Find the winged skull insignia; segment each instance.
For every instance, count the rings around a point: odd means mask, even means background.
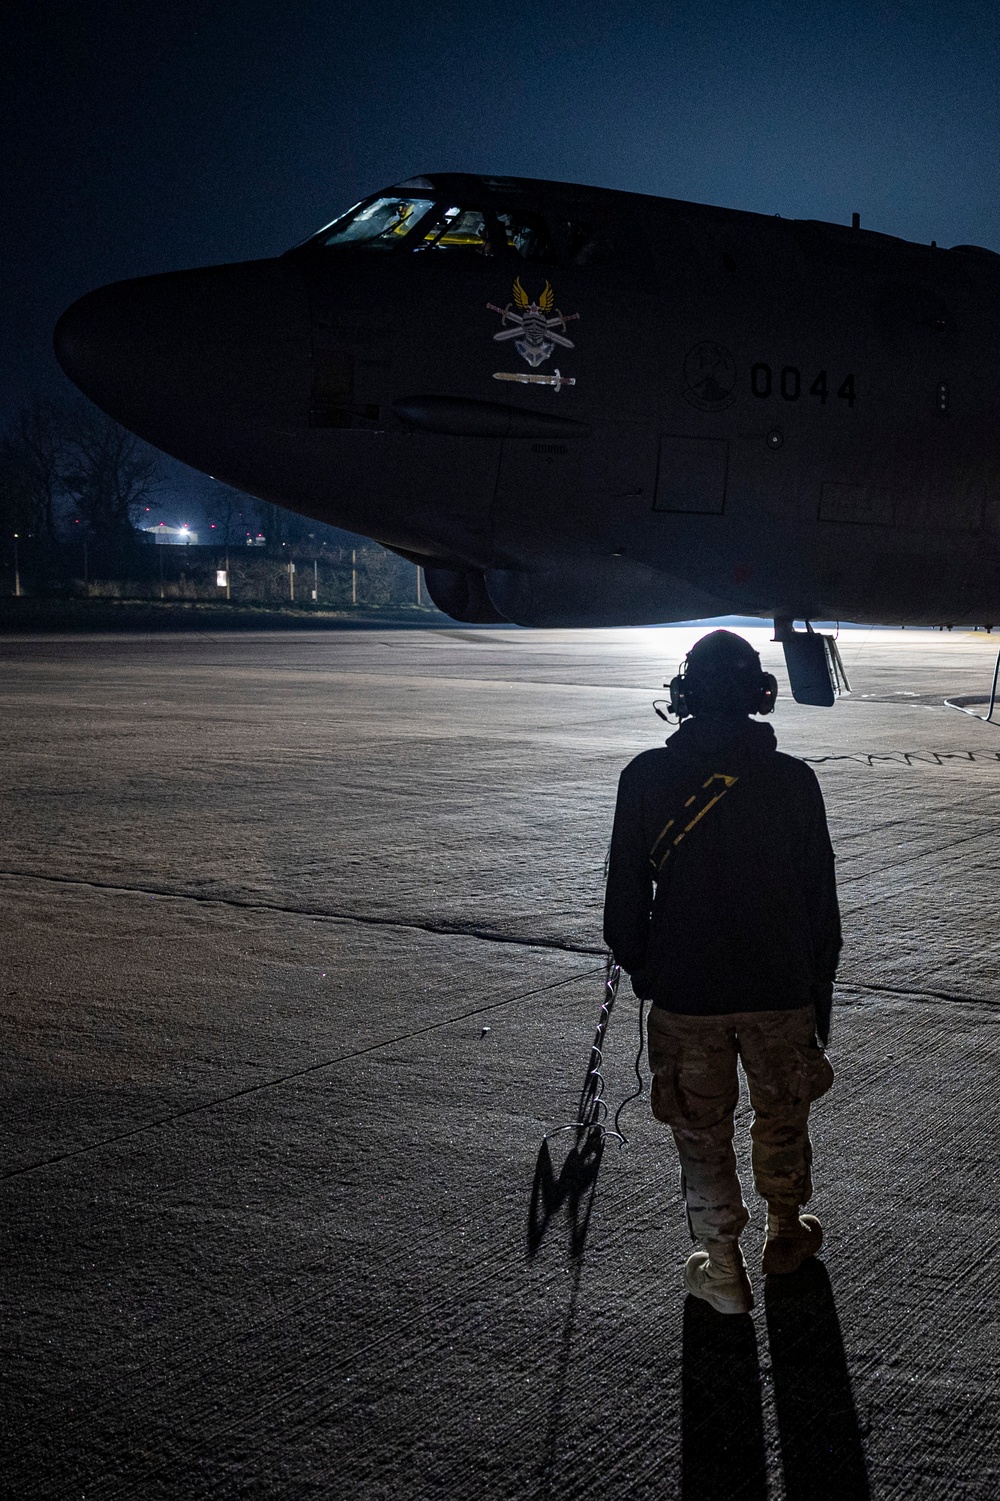
[[[486,304],[488,309],[501,315],[503,327],[493,337],[496,342],[514,340],[517,352],[534,369],[550,358],[556,346],[573,349],[575,344],[566,336],[566,324],[580,317],[579,313],[564,315],[555,306],[555,294],[551,285],[547,280],[537,302],[531,301],[518,276],[513,284],[513,301],[502,308],[491,303]]]

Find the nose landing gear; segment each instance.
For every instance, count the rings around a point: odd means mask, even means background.
[[[793,619],[780,617],[774,620],[775,631],[774,640],[782,644],[793,699],[800,704],[831,707],[842,693],[849,693],[851,689],[835,637],[815,632],[808,620],[804,631],[795,631]]]

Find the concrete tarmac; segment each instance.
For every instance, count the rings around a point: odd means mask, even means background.
[[[574,1151],[570,1132],[540,1152],[542,1134],[574,1115],[602,992],[601,873],[620,767],[666,734],[649,705],[701,629],[535,633],[456,627],[452,630],[284,635],[8,638],[0,641],[2,988],[2,1495],[19,1498],[466,1498],[489,1501],[994,1498],[1000,1486],[1000,1254],[998,1250],[1000,729],[942,707],[943,696],[988,691],[998,638],[979,633],[846,631],[840,642],[855,692],[829,711],[778,702],[778,744],[814,764],[829,804],[846,931],[831,1050],[838,1083],[814,1112],[815,1207],[828,1231],[821,1259],[765,1288],[757,1268],[764,1216],[744,1174],[753,1220],[745,1239],[759,1304],[750,1318],[726,1319],[683,1295],[679,1274],[689,1249],[670,1137],[639,1100],[622,1117],[630,1148]],[[632,1089],[639,1006],[623,985],[608,1035],[606,1071],[612,1105]],[[748,630],[784,687],[780,649]],[[748,1107],[738,1125],[744,1169]]]

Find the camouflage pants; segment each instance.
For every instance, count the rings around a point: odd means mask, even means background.
[[[653,1073],[651,1100],[653,1114],[671,1127],[680,1159],[682,1183],[692,1237],[699,1242],[737,1239],[750,1217],[742,1196],[733,1144],[735,1111],[739,1095],[737,1059],[743,1063],[754,1113],[751,1127],[753,1176],[757,1192],[774,1208],[796,1208],[808,1202],[812,1191],[808,1119],[810,1103],[831,1088],[834,1070],[815,1040],[813,1006],[790,1011],[739,1012],[716,1016],[681,1015],[653,1006],[650,1012],[647,1034],[650,1067]]]

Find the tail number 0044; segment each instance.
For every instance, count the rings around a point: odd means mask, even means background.
[[[833,382],[829,379],[827,370],[821,370],[807,387],[801,372],[797,367],[784,366],[776,376],[770,364],[758,363],[751,368],[751,391],[756,398],[764,399],[777,395],[787,401],[796,401],[804,394],[818,399],[824,405],[832,393]],[[855,374],[848,373],[834,391],[836,398],[844,401],[852,408],[855,401]]]

